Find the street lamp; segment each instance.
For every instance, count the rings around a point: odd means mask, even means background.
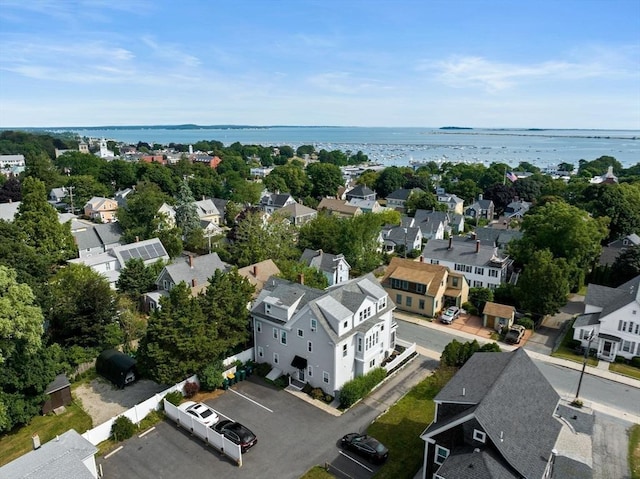
[[[575,401],[577,401],[579,397],[579,394],[583,377],[586,367],[588,356],[591,346],[592,341],[595,336],[595,329],[591,329],[586,339],[588,340],[588,345],[585,351],[583,361],[583,365],[579,381],[575,398]]]

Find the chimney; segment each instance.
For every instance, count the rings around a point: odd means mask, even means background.
[[[451,250],[452,248],[452,238],[450,235],[449,240],[448,249]]]
[[[476,247],[475,252],[478,253],[480,248],[480,240],[476,240]]]
[[[194,277],[191,281],[191,286],[192,288],[196,287],[197,282],[195,278]]]
[[[188,257],[189,265],[190,268],[193,268],[193,255],[190,254]]]
[[[36,450],[40,448],[41,446],[41,444],[40,439],[38,434],[33,434],[32,437],[32,441],[33,449]]]
[[[478,201],[482,201],[483,199],[483,194],[479,194],[478,197]]]
[[[139,236],[135,236],[135,241],[136,243],[139,242]]]
[[[258,267],[259,266],[255,265],[253,267],[253,273],[254,277],[257,277],[258,271]]]
[[[466,396],[466,388],[463,387],[462,390],[462,396]]]
[[[420,255],[419,259],[420,263],[423,263],[424,262],[424,258],[423,255]]]
[[[299,284],[304,285],[304,274],[300,273],[298,276],[298,280]]]

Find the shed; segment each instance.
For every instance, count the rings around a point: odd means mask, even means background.
[[[45,394],[49,396],[44,403],[42,409],[42,414],[47,414],[60,407],[68,405],[72,402],[71,389],[71,385],[65,374],[60,374],[46,387]]]
[[[501,331],[502,328],[507,327],[511,327],[513,324],[515,316],[515,309],[513,306],[490,302],[486,302],[483,311],[483,326],[495,329],[497,331]]]
[[[96,369],[97,373],[106,378],[120,388],[125,388],[123,387],[137,380],[136,360],[126,354],[114,349],[110,349],[102,352],[98,357],[96,361]]]

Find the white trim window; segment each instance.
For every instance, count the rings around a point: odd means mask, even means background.
[[[256,332],[258,333],[262,333],[262,325],[261,321],[256,321]]]
[[[474,429],[473,434],[473,440],[483,443],[487,442],[486,441],[486,433],[480,430]]]
[[[317,320],[312,318],[310,321],[310,326],[311,332],[315,332],[317,329]]]
[[[313,377],[313,368],[312,366],[308,366],[307,370],[307,374],[309,377]]]
[[[258,346],[257,351],[259,359],[264,357],[264,350],[262,346]]]
[[[442,465],[446,459],[449,455],[450,454],[450,450],[441,446],[436,444],[435,449],[434,460],[435,464]]]
[[[330,380],[330,376],[328,372],[324,371],[323,372],[323,382],[327,384],[329,384]]]
[[[297,333],[298,337],[303,338],[304,336],[304,332],[303,330],[298,328],[297,331]]]
[[[310,354],[313,350],[313,346],[312,341],[308,341],[307,346],[308,351]]]
[[[346,344],[344,344],[342,349],[342,353],[343,357],[346,357],[348,354],[348,345]]]
[[[287,343],[287,333],[285,330],[281,330],[280,340],[281,344],[286,345]]]
[[[273,360],[274,364],[279,364],[279,354],[277,353],[273,353]]]
[[[274,339],[278,340],[279,336],[279,334],[278,329],[274,327],[273,330],[273,339]]]

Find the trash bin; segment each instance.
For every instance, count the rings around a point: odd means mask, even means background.
[[[239,369],[237,372],[237,373],[239,376],[239,381],[241,381],[245,380],[246,376],[246,372],[245,369]]]
[[[245,368],[247,377],[250,377],[252,375],[253,371],[253,366],[249,364],[245,366],[247,367]]]
[[[228,375],[230,385],[236,384],[237,380],[237,376],[232,373]]]
[[[227,390],[229,387],[229,379],[226,377],[223,378],[222,386],[223,390]]]

